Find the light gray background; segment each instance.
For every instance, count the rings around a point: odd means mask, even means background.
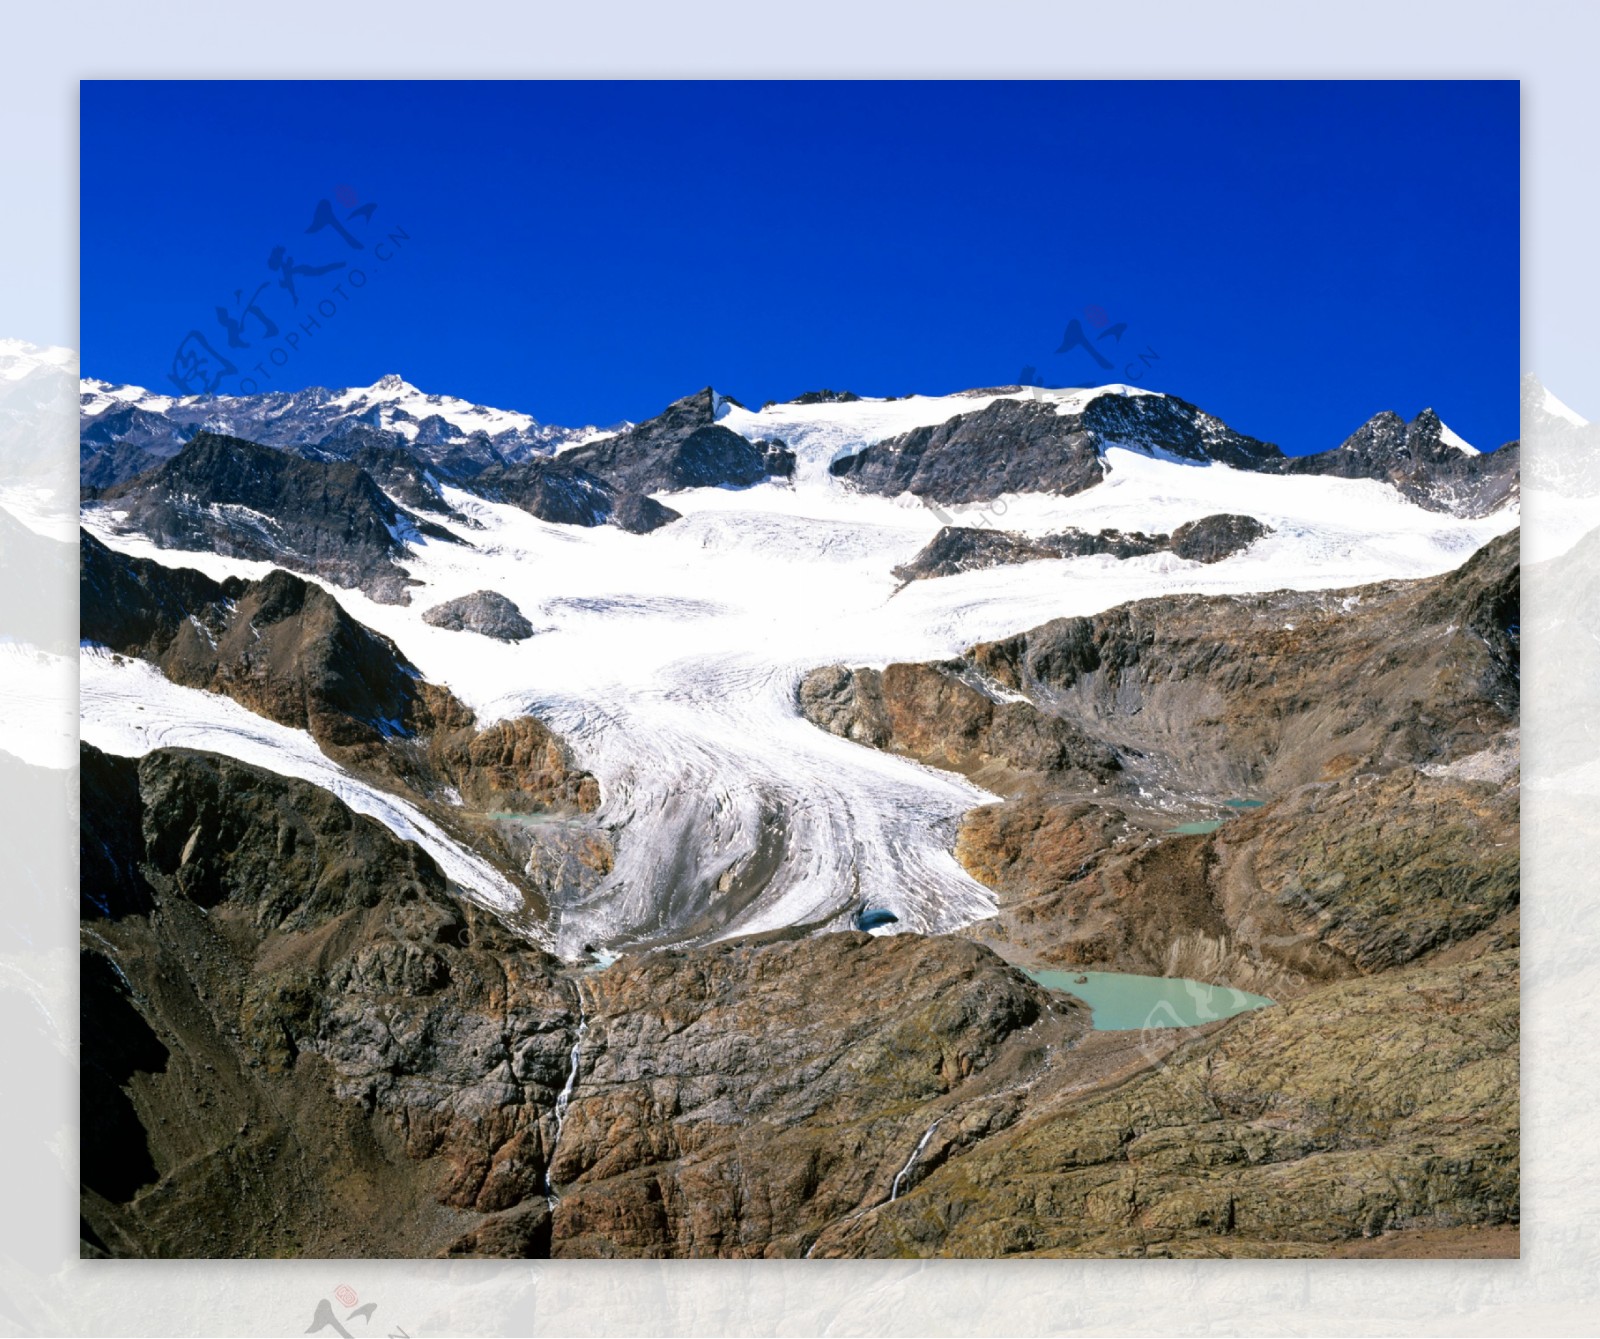
[[[1575,740],[1600,716],[1600,610],[1572,607],[1571,573],[1558,583],[1529,569],[1525,663],[1524,1258],[1518,1262],[79,1263],[76,1258],[75,822],[62,804],[58,830],[40,825],[52,773],[0,794],[0,1333],[304,1334],[318,1300],[343,1283],[378,1305],[367,1334],[1595,1333],[1600,1330],[1600,1174],[1592,1147],[1600,1073],[1590,1044],[1600,1022],[1600,746],[1578,744],[1593,780],[1573,767]],[[1524,364],[1584,417],[1600,417],[1593,142],[1600,121],[1596,5],[1104,3],[875,6],[862,0],[757,10],[752,4],[610,5],[588,11],[454,1],[345,7],[297,2],[228,8],[209,3],[8,7],[0,95],[0,336],[76,348],[76,81],[83,77],[1519,77],[1524,82]],[[0,481],[51,470],[64,502],[75,494],[75,415],[69,396],[6,429]],[[138,163],[83,163],[83,171],[169,174],[181,189],[183,126]],[[41,610],[75,620],[76,590],[0,572]],[[1537,666],[1560,656],[1568,672],[1561,716],[1540,707]],[[49,705],[0,700],[0,748],[18,713]],[[17,888],[18,851],[46,895]]]

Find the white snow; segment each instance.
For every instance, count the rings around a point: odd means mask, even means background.
[[[325,756],[310,735],[258,716],[226,697],[174,684],[147,662],[116,658],[102,648],[85,646],[80,653],[81,737],[108,754],[137,757],[159,748],[189,748],[223,754],[244,763],[324,787],[355,811],[378,820],[403,839],[415,841],[433,857],[446,877],[470,899],[495,911],[517,911],[524,901],[517,889],[487,862],[458,845],[410,803],[350,775]]]
[[[1563,419],[1576,426],[1587,426],[1588,421],[1571,409],[1545,387],[1543,391],[1542,407],[1544,411],[1552,415]]]
[[[916,428],[941,424],[959,415],[981,411],[1000,399],[1029,399],[1056,403],[1058,415],[1079,412],[1089,401],[1103,394],[1140,395],[1152,393],[1130,386],[1110,385],[1090,388],[1051,389],[1031,387],[996,393],[962,393],[940,396],[913,395],[897,400],[867,398],[841,403],[805,404],[776,404],[754,411],[723,401],[719,423],[751,440],[780,438],[797,455],[796,482],[821,482],[827,478],[827,466],[835,459],[861,451],[866,446]]]
[[[873,665],[953,656],[974,642],[1159,593],[1329,588],[1447,571],[1518,520],[1514,508],[1477,521],[1424,511],[1379,482],[1261,474],[1162,460],[1113,447],[1107,482],[1075,497],[1011,496],[982,507],[947,509],[954,523],[1044,533],[1067,526],[1161,531],[1218,511],[1254,514],[1276,531],[1239,557],[1206,567],[1163,554],[1125,561],[1100,556],[992,569],[898,587],[890,569],[910,559],[946,522],[914,499],[859,495],[827,474],[827,461],[885,436],[980,407],[994,398],[978,395],[741,410],[729,405],[721,422],[752,438],[782,436],[800,455],[798,479],[742,489],[698,489],[666,498],[685,518],[648,536],[545,524],[520,511],[446,488],[446,499],[483,528],[449,523],[465,544],[419,543],[406,567],[419,583],[408,606],[381,605],[354,591],[333,591],[357,619],[393,638],[427,678],[447,684],[486,721],[531,711],[562,733],[603,786],[599,821],[616,832],[617,864],[595,894],[552,910],[560,951],[634,938],[714,938],[818,921],[867,904],[894,912],[900,930],[945,931],[994,913],[993,893],[969,878],[950,854],[961,813],[992,798],[962,778],[828,735],[798,717],[794,689],[805,670],[826,664]],[[420,615],[436,604],[483,588],[502,592],[545,631],[516,645],[426,625]],[[267,565],[168,551],[110,533],[102,513],[96,528],[111,546],[215,574],[258,575]],[[779,834],[760,893],[722,919],[702,922],[753,855],[764,861]],[[1024,391],[1063,403],[1086,392]],[[178,738],[188,710],[173,707],[169,729]]]
[[[77,727],[74,708],[75,661],[69,656],[56,655],[24,642],[0,641],[0,699],[6,706],[0,729],[0,749],[28,764],[58,770],[77,766]]]
[[[1468,455],[1476,455],[1481,454],[1478,449],[1471,445],[1441,421],[1441,440],[1445,443]]]
[[[0,381],[19,381],[42,366],[70,370],[76,369],[77,355],[74,350],[59,346],[38,346],[27,341],[11,338],[0,339]]]
[[[508,430],[525,431],[539,426],[538,421],[528,414],[478,405],[457,397],[426,393],[394,374],[389,374],[368,387],[350,388],[331,399],[330,404],[356,411],[378,406],[384,428],[403,430],[410,426],[409,436],[415,436],[415,426],[393,418],[393,411],[399,408],[418,421],[436,415],[468,434],[481,430],[493,436]]]

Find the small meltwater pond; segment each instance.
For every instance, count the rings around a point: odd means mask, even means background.
[[[1194,1027],[1274,1004],[1273,1000],[1241,990],[1192,980],[1107,972],[1025,969],[1025,974],[1047,989],[1072,994],[1090,1006],[1094,1030],[1142,1030],[1148,1028]]]
[[[1183,823],[1167,829],[1168,835],[1202,835],[1217,831],[1226,819],[1220,818],[1213,820],[1201,820]],[[1234,798],[1223,802],[1227,809],[1235,812],[1246,811],[1263,807],[1265,802],[1260,800],[1252,799]]]

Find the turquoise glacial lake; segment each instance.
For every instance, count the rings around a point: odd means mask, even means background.
[[[1187,979],[1156,977],[1122,973],[1024,969],[1025,974],[1047,989],[1069,993],[1083,1000],[1091,1009],[1094,1030],[1142,1030],[1146,1028],[1193,1027],[1271,1005],[1273,1000],[1241,990]]]

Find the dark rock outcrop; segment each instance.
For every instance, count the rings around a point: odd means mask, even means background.
[[[605,479],[625,491],[640,494],[713,486],[745,487],[760,482],[769,472],[765,454],[749,441],[716,422],[717,397],[710,387],[675,402],[659,415],[611,437],[567,451],[561,459]]]
[[[906,491],[936,503],[956,505],[984,502],[1006,493],[1049,492],[1068,497],[1098,484],[1105,475],[1104,450],[1112,445],[1161,452],[1198,463],[1215,461],[1255,470],[1283,457],[1277,447],[1231,431],[1225,424],[1176,397],[1107,393],[1092,398],[1079,413],[1060,414],[1054,402],[1005,398],[936,426],[916,429],[835,461],[830,470],[866,491],[893,496]]]
[[[998,696],[976,676],[963,676],[958,665],[891,664],[882,671],[831,666],[812,671],[803,677],[798,691],[801,714],[830,732],[873,747],[886,748],[931,765],[959,770],[994,788],[1007,788],[1018,774],[1070,774],[1092,785],[1107,780],[1121,769],[1115,751],[1091,739],[1070,721],[1039,711],[1032,703]]]
[[[542,520],[558,524],[592,527],[610,523],[631,533],[647,533],[678,518],[678,513],[635,490],[616,487],[583,467],[574,450],[559,458],[533,458],[514,465],[490,465],[462,482],[463,487],[490,500],[517,506]]]
[[[754,444],[762,450],[764,467],[768,475],[777,478],[790,478],[794,475],[796,464],[796,454],[781,440],[771,440],[761,439]]]
[[[1105,471],[1092,435],[1085,431],[1078,416],[1058,416],[1053,404],[1001,398],[982,410],[959,416],[937,426],[918,428],[834,461],[829,470],[867,492],[893,496],[906,492],[942,504],[962,504],[986,501],[1005,493],[1047,491],[1069,496],[1100,483]]]
[[[99,501],[124,515],[118,525],[143,534],[162,548],[207,550],[232,557],[271,561],[295,570],[313,573],[342,586],[360,588],[377,600],[405,603],[407,578],[397,561],[405,555],[407,538],[451,538],[447,533],[398,508],[361,467],[351,462],[309,460],[239,439],[201,432],[172,459],[100,493]]]
[[[1271,530],[1253,517],[1231,514],[1210,515],[1179,526],[1171,533],[1170,550],[1180,558],[1207,564],[1219,562],[1247,548]]]
[[[424,460],[418,458],[413,452],[386,445],[367,444],[361,446],[346,458],[364,470],[389,495],[403,505],[417,512],[445,516],[454,516],[442,497],[439,480]]]
[[[514,718],[480,730],[471,712],[445,689],[425,681],[391,641],[356,621],[327,591],[287,572],[273,571],[257,582],[235,578],[219,583],[197,572],[118,554],[85,533],[81,537],[80,616],[83,639],[152,663],[177,684],[226,694],[247,708],[284,725],[306,730],[331,757],[349,767],[404,785],[426,799],[453,788],[475,808],[524,811],[552,808],[590,811],[600,800],[596,780],[573,766],[563,741],[532,717]]]
[[[1444,439],[1444,426],[1432,409],[1425,409],[1408,423],[1390,410],[1376,415],[1333,450],[1313,455],[1283,458],[1263,466],[1277,473],[1375,480],[1392,484],[1409,500],[1428,509],[1463,516],[1484,516],[1506,505],[1519,495],[1520,450],[1515,441],[1489,453],[1466,453]]]
[[[894,568],[894,575],[903,582],[940,577],[997,566],[1047,559],[1059,559],[1101,554],[1123,559],[1169,550],[1186,559],[1213,564],[1242,551],[1271,530],[1250,516],[1212,515],[1179,527],[1171,535],[1128,532],[1111,529],[1093,532],[1072,529],[1037,537],[977,527],[945,526],[910,562]]]
[[[543,1175],[556,1135],[555,1109],[576,1031],[576,998],[552,959],[507,932],[487,913],[454,902],[430,857],[318,788],[208,754],[161,750],[135,762],[84,749],[85,783],[130,805],[117,830],[99,829],[100,865],[86,872],[89,905],[120,902],[98,879],[145,888],[145,902],[85,921],[83,974],[84,1116],[97,1141],[84,1166],[83,1218],[107,1253],[120,1256],[433,1255],[472,1240],[514,1238],[519,1255],[549,1251]]]
[[[532,636],[535,630],[515,603],[496,592],[484,590],[471,593],[433,607],[422,614],[424,621],[430,625],[458,631],[469,631],[498,640],[512,642],[524,640]]]

